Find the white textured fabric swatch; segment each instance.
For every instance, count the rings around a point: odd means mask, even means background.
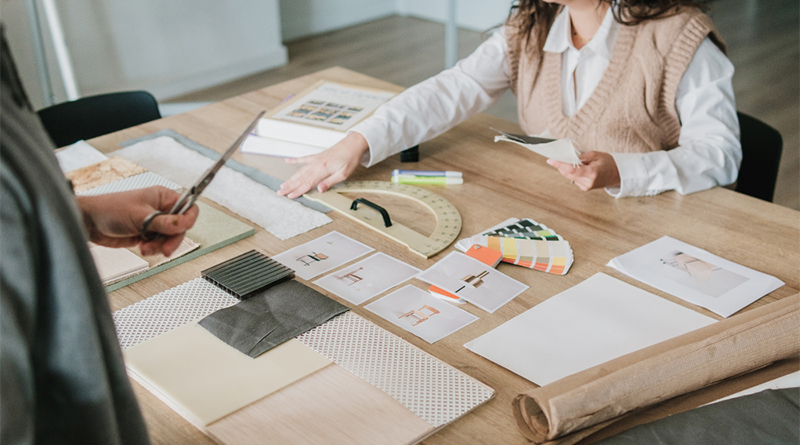
[[[331,222],[329,217],[284,197],[280,197],[270,189],[231,169],[223,167],[203,193],[204,196],[261,226],[280,239],[284,240]],[[141,142],[113,153],[112,156],[118,156],[132,161],[186,188],[191,187],[204,172],[212,165],[214,161],[184,146],[173,139],[165,136]]]

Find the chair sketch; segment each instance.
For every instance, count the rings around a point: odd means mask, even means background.
[[[346,282],[346,286],[351,286],[363,280],[363,278],[355,274],[364,268],[359,266],[359,268],[348,273],[340,276],[335,277],[339,280]]]
[[[302,262],[304,266],[308,266],[311,264],[328,259],[327,255],[320,253],[312,252],[312,254],[304,255],[295,260]]]
[[[441,313],[436,309],[427,305],[425,305],[418,309],[412,310],[398,317],[400,319],[408,317],[412,320],[412,326],[415,326],[427,320],[434,315]],[[429,313],[422,312],[426,310],[431,312]]]

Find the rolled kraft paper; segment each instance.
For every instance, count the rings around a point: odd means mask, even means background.
[[[620,416],[714,384],[728,378],[756,370],[778,361],[800,356],[800,293],[643,349],[518,395],[512,403],[514,415],[523,434],[534,443],[571,444],[607,426]]]

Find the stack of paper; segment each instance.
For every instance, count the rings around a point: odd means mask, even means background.
[[[563,275],[567,273],[574,260],[573,253],[569,243],[554,231],[531,219],[508,220],[505,225],[490,230],[478,235],[458,241],[455,246],[459,251],[466,252],[472,245],[480,245],[503,253],[502,261],[550,273]]]
[[[334,145],[346,136],[346,131],[369,115],[378,107],[396,94],[390,92],[324,81],[319,81],[311,87],[286,103],[266,118],[261,120],[255,133],[247,138],[241,148],[242,152],[294,158],[317,154]]]
[[[127,249],[123,248],[110,248],[98,245],[94,245],[89,248],[92,255],[99,274],[104,285],[113,282],[118,281],[149,269],[149,263],[145,260]]]

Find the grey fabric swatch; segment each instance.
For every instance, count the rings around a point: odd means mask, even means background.
[[[192,140],[171,129],[165,129],[152,134],[128,140],[118,144],[123,147],[127,147],[143,141],[154,139],[163,136],[171,137],[183,145],[207,157],[215,160],[219,158],[219,153]],[[270,175],[264,173],[255,168],[243,164],[230,158],[224,165],[242,174],[274,191],[279,190],[282,181]],[[331,208],[321,203],[309,200],[304,197],[301,197],[294,200],[307,207],[322,213],[327,213],[331,211]]]
[[[285,342],[314,328],[336,316],[349,310],[347,307],[296,281],[292,280],[272,287],[248,299],[242,301],[233,306],[219,310],[202,319],[199,324],[220,339],[241,352],[254,358]]]
[[[797,445],[800,441],[800,388],[790,388],[779,390],[769,390],[708,405],[638,426],[597,443],[604,445],[629,445],[638,444],[661,445],[721,445],[780,444]]]

